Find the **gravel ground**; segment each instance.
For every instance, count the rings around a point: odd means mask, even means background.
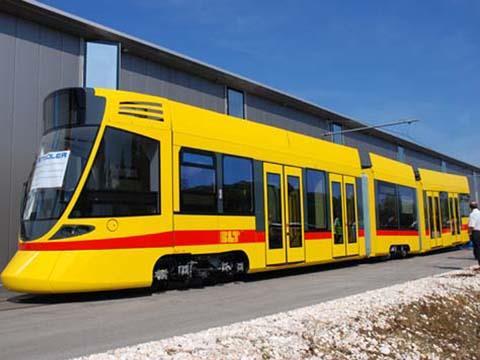
[[[303,308],[200,332],[113,350],[80,358],[84,360],[145,359],[339,359],[480,359],[480,268],[472,267],[343,298]]]

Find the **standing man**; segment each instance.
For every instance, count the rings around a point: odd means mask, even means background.
[[[473,244],[473,249],[474,255],[480,266],[480,210],[478,209],[478,205],[475,201],[471,201],[470,206],[471,212],[469,216],[469,232],[470,238]]]

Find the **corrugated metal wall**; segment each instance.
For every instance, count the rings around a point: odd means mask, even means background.
[[[73,37],[0,12],[0,102],[2,131],[0,133],[0,166],[2,173],[0,177],[0,271],[16,250],[19,219],[19,209],[23,183],[26,179],[31,168],[40,138],[41,126],[42,101],[49,92],[62,87],[80,85],[81,63],[81,39]]]
[[[365,158],[367,153],[371,152],[387,157],[395,159],[397,158],[397,148],[396,144],[393,144],[379,138],[376,138],[367,134],[358,132],[353,132],[344,134],[344,141],[345,145],[359,148],[363,159]]]
[[[217,84],[199,77],[182,72],[123,52],[121,60],[120,83],[120,89],[153,94],[211,110],[224,113],[225,109],[225,89],[223,85]]]
[[[288,107],[273,102],[247,93],[245,97],[246,115],[248,119],[257,121],[261,123],[283,128],[316,137],[325,138],[320,135],[328,131],[328,123],[324,120]]]

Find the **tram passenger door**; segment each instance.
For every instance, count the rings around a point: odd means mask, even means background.
[[[462,224],[462,220],[460,214],[460,212],[459,197],[457,193],[454,198],[454,210],[457,223],[456,222],[456,227],[457,241],[461,242],[462,241],[461,234]]]
[[[354,255],[358,254],[358,232],[356,208],[355,183],[354,178],[334,174],[330,174],[330,201],[333,245],[333,257],[338,257]]]
[[[460,224],[461,220],[458,217],[459,214],[457,210],[458,210],[458,195],[449,193],[449,202],[450,220],[450,224],[451,232],[453,243],[459,242],[460,240]]]
[[[441,215],[441,211],[439,197],[439,193],[437,192],[432,192],[433,202],[433,207],[435,211],[435,236],[434,241],[432,245],[433,247],[442,246],[442,232]]]
[[[264,182],[266,229],[266,261],[267,265],[276,265],[288,263],[301,262],[305,260],[304,234],[303,223],[303,199],[302,176],[301,169],[289,167],[285,167],[281,165],[264,163]]]
[[[285,199],[286,207],[286,212],[285,216],[286,222],[285,226],[286,230],[287,262],[301,262],[305,260],[304,234],[303,227],[303,205],[302,172],[300,168],[284,167]]]
[[[437,230],[437,215],[433,193],[429,191],[427,191],[427,203],[426,205],[428,210],[429,222],[430,248],[433,248],[437,246],[436,243],[436,238],[438,237]]]
[[[346,224],[347,243],[347,256],[355,255],[359,253],[358,236],[357,227],[358,229],[357,215],[356,211],[357,207],[356,190],[356,186],[355,179],[352,177],[343,176],[344,183],[345,195],[345,211],[346,219],[345,226]]]

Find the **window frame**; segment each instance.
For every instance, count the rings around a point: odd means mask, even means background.
[[[96,136],[101,135],[100,142],[96,151],[91,165],[88,171],[89,173],[78,195],[68,216],[69,219],[114,218],[126,218],[143,217],[162,216],[162,197],[161,193],[162,185],[162,163],[161,159],[162,149],[160,140],[149,136],[118,127],[112,126],[105,126],[102,132],[98,131]],[[87,184],[90,173],[97,159],[105,134],[110,129],[111,129],[140,137],[151,140],[156,142],[158,146],[158,197],[157,212],[153,214],[135,215],[119,215],[87,216],[89,217],[81,216],[71,216],[76,207]],[[94,146],[93,145],[88,158],[92,155]],[[78,186],[80,182],[76,185]]]
[[[241,119],[246,119],[246,103],[245,98],[246,100],[246,94],[244,91],[235,89],[236,88],[228,87],[227,85],[226,90],[226,97],[225,95],[226,101],[226,115]],[[237,93],[242,95],[242,117],[240,117],[230,113],[230,91],[233,92]]]
[[[222,159],[221,160],[222,165],[221,172],[222,172],[221,177],[221,187],[222,188],[217,189],[217,194],[219,189],[221,189],[222,193],[222,199],[221,197],[222,205],[222,215],[238,215],[251,216],[255,214],[255,189],[254,182],[255,184],[254,173],[254,160],[251,158],[235,155],[225,154],[221,154]],[[248,212],[225,211],[225,159],[227,157],[240,159],[249,161],[251,168],[251,180],[250,184],[251,188],[251,210]]]
[[[204,150],[187,147],[182,147],[179,152],[179,194],[179,198],[180,214],[201,215],[219,215],[218,197],[218,193],[219,189],[218,184],[218,170],[217,157],[215,152],[213,151]],[[213,211],[209,211],[201,212],[189,210],[183,210],[182,208],[183,200],[182,202],[183,195],[181,182],[182,180],[182,169],[183,165],[200,168],[206,169],[213,170],[215,183],[214,186],[215,209]],[[213,166],[199,164],[190,162],[183,163],[183,153],[188,152],[196,154],[211,156],[213,159]]]
[[[399,228],[399,214],[398,193],[397,184],[381,180],[375,180],[375,197],[376,219],[376,229],[379,230],[398,230]],[[379,196],[379,192],[380,184],[384,184],[389,185],[394,187],[395,191],[395,206],[394,208],[397,221],[396,222],[396,226],[394,227],[385,227],[380,225]]]
[[[100,40],[85,40],[83,48],[84,52],[83,71],[83,86],[87,88],[87,77],[88,55],[88,45],[89,43],[105,45],[113,46],[117,47],[117,53],[116,79],[115,78],[116,85],[115,90],[120,89],[120,84],[121,62],[121,58],[122,50],[120,42],[116,42]],[[92,88],[92,86],[89,87]]]
[[[344,145],[345,144],[343,131],[344,129],[343,125],[337,122],[333,121],[330,124],[331,137],[331,141],[336,144]],[[335,141],[335,140],[337,136],[338,136],[340,140],[339,142]],[[335,130],[335,126],[339,128],[339,130]],[[340,132],[339,134],[334,134],[337,133]]]
[[[329,209],[328,205],[329,201],[329,188],[327,172],[323,170],[316,169],[310,168],[305,168],[305,197],[304,212],[307,208],[306,214],[307,213],[306,223],[304,227],[304,233],[311,232],[327,231],[330,229],[329,222],[330,219],[329,214]],[[311,225],[309,219],[310,214],[309,207],[308,193],[309,185],[309,172],[321,173],[324,177],[324,190],[325,194],[324,203],[324,221],[325,225],[324,228],[315,226],[314,229]],[[317,210],[316,205],[314,210]]]
[[[396,155],[397,160],[401,162],[405,162],[405,148],[401,145],[397,145],[397,157]]]
[[[376,230],[390,230],[392,231],[397,230],[401,231],[412,230],[419,231],[418,220],[419,213],[417,197],[418,197],[417,190],[415,187],[407,186],[394,183],[386,181],[375,179],[375,198],[376,220],[377,221],[376,226]],[[380,225],[379,198],[379,184],[386,184],[395,187],[395,210],[397,221],[395,227],[381,227]],[[405,227],[401,225],[400,218],[400,206],[401,208],[400,199],[400,187],[409,189],[413,191],[414,209],[414,221],[416,221],[417,225],[415,228]]]

